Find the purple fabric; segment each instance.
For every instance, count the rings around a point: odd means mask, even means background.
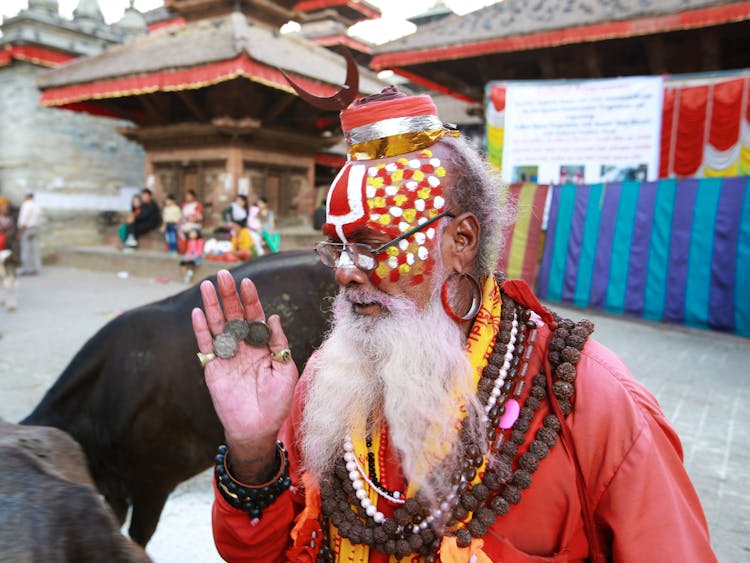
[[[710,302],[708,314],[708,324],[711,328],[727,331],[734,331],[734,302],[736,267],[737,249],[742,208],[747,181],[747,177],[732,177],[723,179],[721,189],[716,218],[711,270],[711,283]]]
[[[563,302],[573,303],[575,295],[578,273],[578,266],[580,259],[584,230],[588,202],[591,190],[590,186],[577,186],[572,221],[568,238],[568,242],[565,266],[565,272],[561,296]]]
[[[589,307],[602,309],[605,307],[610,268],[611,253],[616,222],[619,206],[619,202],[622,184],[618,182],[605,185],[605,192],[600,222],[600,228],[598,236],[589,303]]]
[[[538,274],[536,292],[539,297],[543,299],[547,298],[550,269],[554,245],[554,241],[556,233],[558,209],[560,200],[561,186],[551,186],[551,199],[542,260]]]
[[[658,182],[643,182],[640,187],[631,242],[628,271],[628,275],[625,300],[625,312],[629,314],[642,315],[644,308],[646,283],[648,270],[648,263],[654,208],[658,186]]]
[[[671,238],[669,254],[669,264],[667,276],[667,289],[665,299],[664,321],[680,323],[684,322],[684,315],[690,244],[694,207],[699,181],[695,179],[683,179],[678,184],[675,197],[674,210],[672,221]]]

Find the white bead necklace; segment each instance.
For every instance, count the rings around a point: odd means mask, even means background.
[[[514,317],[512,323],[512,328],[510,334],[510,340],[508,342],[503,364],[499,371],[499,374],[490,393],[490,396],[485,407],[485,424],[488,420],[487,415],[492,408],[497,403],[497,399],[502,393],[501,389],[507,376],[513,357],[513,353],[515,350],[515,344],[517,337],[519,324],[517,319],[517,315],[514,311]]]

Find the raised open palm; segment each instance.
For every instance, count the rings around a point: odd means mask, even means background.
[[[245,450],[272,444],[291,409],[293,395],[299,372],[294,362],[275,359],[271,355],[288,348],[288,341],[277,315],[273,315],[267,320],[271,333],[269,344],[257,347],[240,340],[235,355],[226,359],[216,357],[205,364],[205,379],[217,414],[224,428],[227,442],[233,450]],[[214,284],[205,280],[200,286],[205,312],[197,307],[192,313],[192,323],[199,349],[202,354],[212,354],[214,338],[224,332],[226,322],[235,319],[243,319],[247,321],[266,321],[254,284],[247,277],[241,281],[239,295],[232,275],[225,269],[217,274],[218,297]]]

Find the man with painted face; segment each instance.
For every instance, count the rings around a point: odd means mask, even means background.
[[[333,305],[333,328],[299,380],[278,316],[266,320],[252,281],[244,279],[238,291],[229,272],[219,272],[216,289],[209,281],[201,285],[205,311],[193,310],[193,323],[207,384],[227,438],[216,457],[213,522],[216,547],[227,561],[479,561],[714,561],[702,508],[683,467],[680,441],[652,395],[635,381],[617,356],[589,338],[592,323],[563,320],[546,311],[523,283],[493,276],[507,214],[499,206],[498,186],[476,154],[454,133],[443,126],[429,96],[406,97],[391,90],[361,101],[340,114],[351,157],[332,184],[327,203],[326,240],[315,247],[322,262],[333,269],[341,289]]]

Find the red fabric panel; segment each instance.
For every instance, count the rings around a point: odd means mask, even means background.
[[[506,87],[501,86],[497,85],[493,85],[491,88],[490,98],[496,111],[500,112],[504,110],[506,103]]]
[[[268,86],[291,92],[292,88],[278,69],[261,64],[242,54],[231,60],[217,62],[194,68],[158,72],[145,75],[123,77],[114,79],[52,88],[43,91],[41,99],[42,105],[57,106],[75,102],[105,98],[125,97],[161,91],[179,91],[189,89],[197,89],[242,76]],[[319,96],[330,96],[339,89],[330,85],[318,83],[306,78],[295,77],[295,81],[309,92]]]
[[[741,108],[744,78],[717,83],[714,87],[713,100],[709,138],[709,143],[718,150],[724,151],[736,144],[739,138],[741,114]]]
[[[677,135],[675,147],[674,168],[674,173],[679,176],[691,176],[696,173],[702,161],[705,129],[705,122],[708,100],[709,86],[682,88],[680,96],[680,105],[678,115]]]
[[[669,167],[671,148],[674,109],[676,93],[676,89],[665,89],[664,93],[661,130],[660,162],[659,175],[660,178],[664,178],[669,177]]]

